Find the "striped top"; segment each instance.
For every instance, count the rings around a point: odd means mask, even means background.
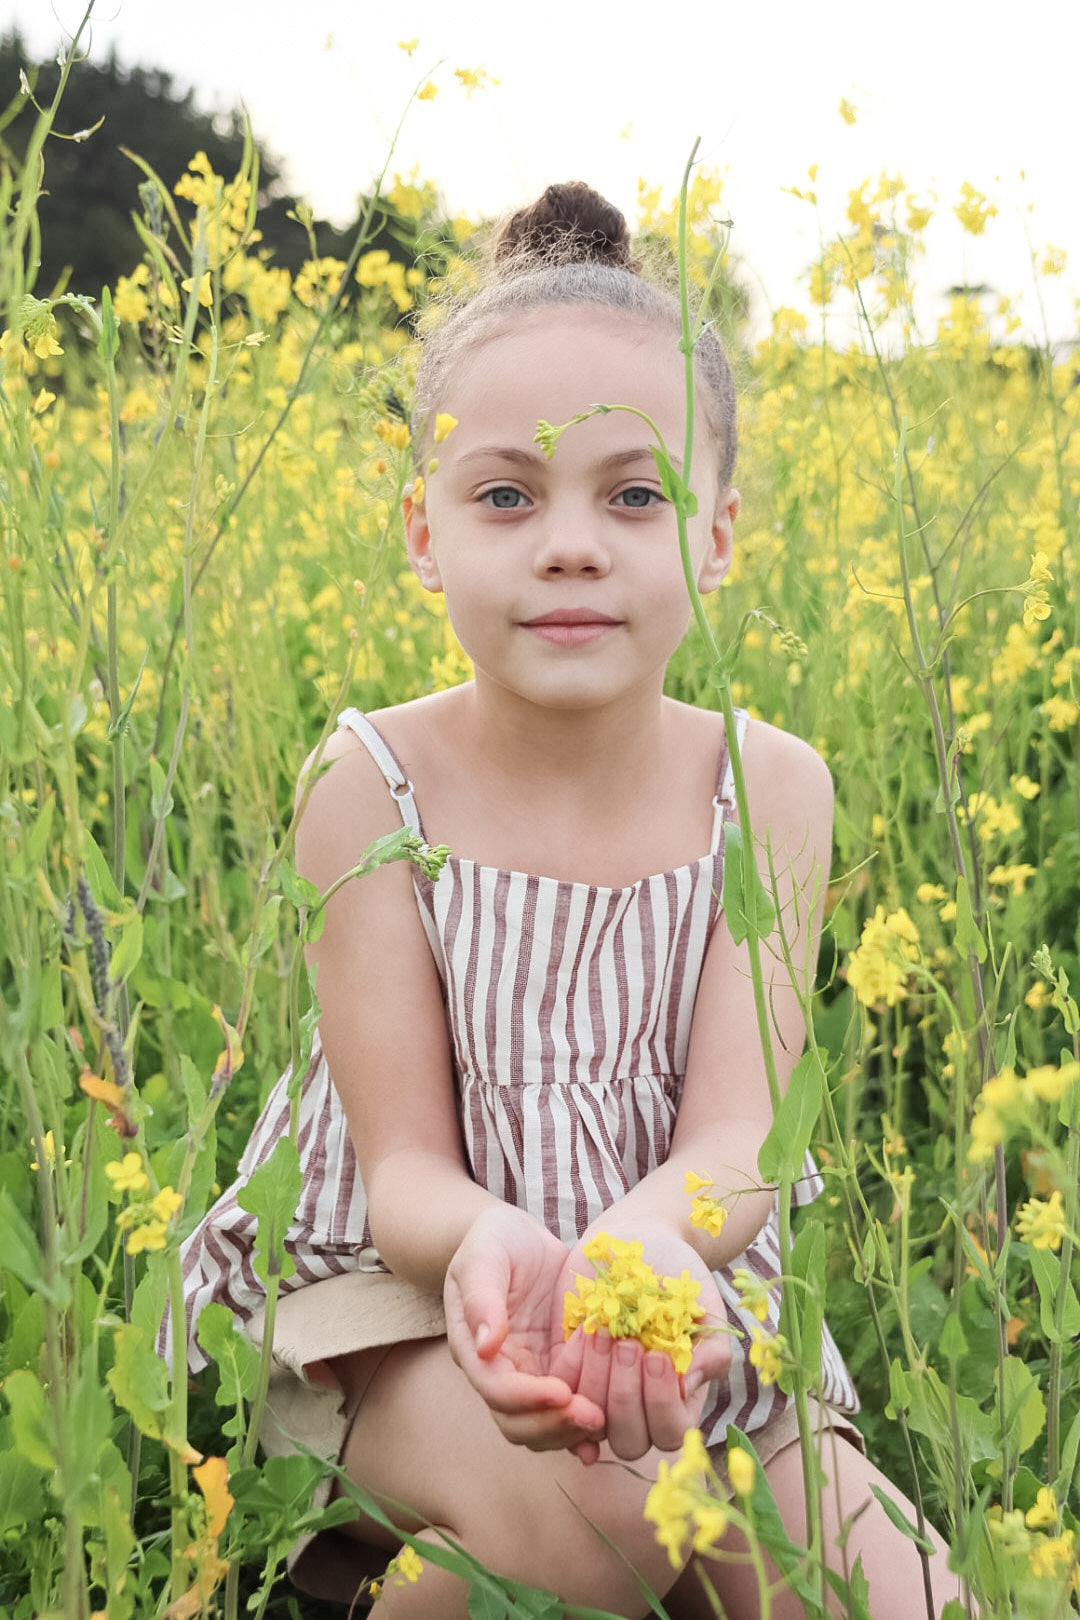
[[[695,999],[707,947],[720,911],[725,821],[733,809],[733,779],[726,745],[719,758],[711,851],[690,864],[615,889],[498,869],[451,856],[434,882],[414,868],[414,886],[421,917],[443,985],[467,1162],[477,1183],[531,1213],[566,1244],[668,1156],[683,1082]],[[301,1089],[298,1139],[304,1190],[286,1243],[297,1269],[282,1287],[287,1290],[352,1269],[385,1269],[372,1244],[365,1196],[340,1102],[317,1039]],[[183,1263],[189,1322],[213,1299],[225,1302],[243,1323],[261,1307],[265,1294],[252,1266],[255,1219],[238,1205],[237,1192],[289,1127],[288,1073],[270,1095],[239,1166],[238,1182],[220,1198],[184,1246]],[[776,1386],[762,1386],[746,1354],[754,1332],[772,1336],[779,1328],[779,1289],[772,1288],[764,1324],[741,1307],[731,1273],[739,1265],[766,1281],[780,1270],[778,1205],[746,1251],[714,1275],[731,1323],[739,1332],[728,1377],[718,1384],[700,1425],[708,1443],[721,1439],[729,1421],[753,1432],[779,1413],[788,1400]],[[406,825],[423,832],[411,785],[392,751],[367,719],[352,708],[339,717],[367,748],[382,771]],[[849,1412],[859,1407],[850,1377],[826,1327],[822,1360],[824,1399]],[[821,1179],[809,1155],[794,1201],[806,1204],[821,1192]],[[192,1341],[190,1365],[198,1369],[207,1359]],[[740,741],[747,715],[738,712]]]

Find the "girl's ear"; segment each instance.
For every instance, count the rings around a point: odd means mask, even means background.
[[[424,588],[434,593],[442,592],[442,581],[432,545],[425,503],[414,503],[411,493],[407,492],[404,497],[403,505],[404,521],[408,558],[413,571]]]
[[[733,528],[740,504],[740,496],[736,489],[730,488],[719,498],[711,532],[711,543],[698,575],[698,588],[704,592],[715,590],[726,576],[731,565],[733,544]]]

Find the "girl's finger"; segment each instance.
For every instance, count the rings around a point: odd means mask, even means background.
[[[706,1392],[703,1383],[695,1396],[683,1396],[683,1381],[676,1372],[669,1356],[662,1352],[655,1351],[645,1354],[642,1376],[644,1411],[651,1444],[662,1451],[674,1451],[681,1445],[686,1429],[695,1425],[704,1406]]]
[[[583,1350],[580,1370],[577,1382],[577,1389],[602,1410],[606,1409],[612,1362],[613,1341],[607,1333],[598,1332],[587,1336],[582,1332]]]
[[[625,1339],[615,1341],[610,1358],[610,1373],[607,1391],[607,1440],[615,1455],[626,1461],[633,1461],[644,1455],[652,1446],[643,1391],[643,1365],[646,1359],[639,1342]]]

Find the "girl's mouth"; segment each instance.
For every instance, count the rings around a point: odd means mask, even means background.
[[[592,609],[561,609],[520,622],[520,627],[553,644],[571,647],[581,646],[601,638],[619,627],[623,622]]]

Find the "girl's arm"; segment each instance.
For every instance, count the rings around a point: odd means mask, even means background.
[[[727,1320],[710,1272],[731,1262],[753,1241],[772,1209],[776,1189],[760,1187],[756,1158],[773,1118],[746,945],[736,946],[722,917],[711,941],[696,998],[685,1082],[669,1157],[591,1225],[570,1257],[553,1299],[553,1340],[563,1292],[577,1272],[589,1273],[582,1246],[597,1230],[644,1243],[644,1257],[661,1273],[677,1274],[684,1268],[703,1282],[699,1299],[714,1322]],[[744,761],[752,826],[763,880],[770,883],[764,842],[770,845],[778,887],[779,914],[794,963],[813,981],[831,846],[832,784],[827,768],[812,748],[769,726],[757,722],[749,729]],[[701,1415],[709,1381],[724,1375],[732,1351],[726,1334],[699,1338],[686,1378],[676,1379],[666,1357],[627,1344],[611,1347],[598,1334],[553,1356],[552,1369],[605,1411],[607,1439],[617,1455],[632,1461],[654,1445],[667,1450]],[[781,1091],[805,1044],[803,1015],[774,932],[762,945],[762,964]],[[713,1179],[711,1195],[722,1199],[730,1213],[717,1237],[690,1225],[691,1201],[684,1188],[687,1171]],[[594,1440],[573,1446],[586,1462],[598,1454]]]
[[[411,866],[398,862],[344,885],[327,904],[324,931],[307,952],[320,1005],[320,1037],[346,1117],[368,1201],[369,1222],[375,1247],[394,1274],[432,1293],[444,1293],[451,1350],[509,1438],[537,1448],[572,1445],[603,1428],[604,1412],[562,1378],[550,1376],[550,1297],[567,1258],[567,1248],[527,1213],[507,1205],[473,1180],[465,1163],[440,982],[417,910]],[[401,824],[382,775],[357,741],[339,733],[323,753],[332,765],[314,787],[297,832],[297,869],[323,891],[360,860],[369,843]]]
[[[320,1006],[319,1032],[351,1134],[367,1198],[373,1242],[393,1273],[431,1292],[440,1293],[449,1261],[478,1213],[498,1200],[472,1180],[466,1167],[458,1121],[445,1018],[437,972],[418,913],[411,864],[401,861],[346,884],[328,901],[322,935],[306,952]],[[328,742],[322,759],[331,763],[313,789],[298,826],[296,844],[297,869],[323,892],[359,861],[371,841],[400,827],[400,817],[382,776],[364,748],[351,735],[339,733]]]
[[[709,947],[695,1005],[685,1082],[669,1158],[603,1216],[608,1229],[627,1236],[635,1224],[659,1222],[694,1248],[711,1270],[729,1263],[752,1242],[772,1209],[774,1188],[761,1188],[757,1155],[773,1119],[746,944],[736,946],[722,915]],[[770,882],[765,844],[770,846],[778,886],[779,916],[793,960],[812,988],[831,853],[833,790],[828,767],[807,743],[761,722],[750,724],[743,760],[758,867],[767,886]],[[782,1092],[804,1045],[804,1016],[774,931],[760,946],[779,1085]],[[724,1200],[730,1214],[718,1238],[690,1225],[691,1201],[683,1189],[687,1170],[713,1179],[712,1195]]]

